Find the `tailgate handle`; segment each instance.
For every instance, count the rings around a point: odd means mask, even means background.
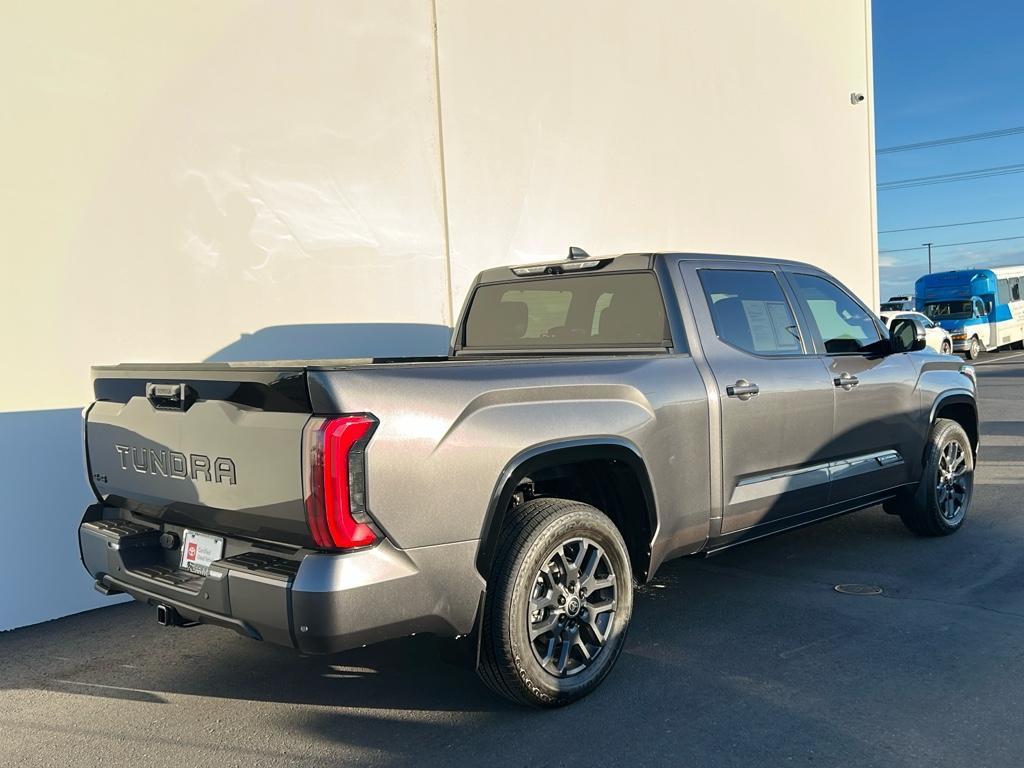
[[[169,384],[147,383],[146,388],[146,397],[156,409],[177,410],[185,411],[195,402],[196,393],[187,383]]]

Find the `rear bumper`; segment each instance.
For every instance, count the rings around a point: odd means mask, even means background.
[[[385,540],[374,547],[344,554],[300,553],[278,554],[249,545],[228,547],[225,558],[212,564],[206,578],[177,569],[178,550],[165,551],[157,541],[162,529],[118,518],[113,510],[83,521],[79,532],[83,563],[103,592],[122,591],[143,602],[173,607],[185,620],[227,627],[247,636],[313,653],[329,653],[414,633],[446,635],[466,634],[472,629],[484,584],[474,565],[477,542],[471,541],[402,551]]]

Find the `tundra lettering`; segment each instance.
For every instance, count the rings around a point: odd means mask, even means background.
[[[496,692],[522,704],[548,708],[576,701],[603,682],[625,645],[636,585],[645,583],[672,557],[701,555],[878,504],[920,536],[948,536],[963,527],[970,508],[979,429],[974,369],[956,357],[925,350],[925,328],[915,315],[898,315],[888,328],[834,277],[808,264],[774,259],[682,253],[640,253],[595,258],[575,248],[566,261],[487,269],[471,284],[446,356],[251,363],[101,366],[92,369],[95,401],[86,412],[86,455],[97,495],[78,528],[83,563],[103,594],[126,593],[157,608],[158,622],[178,626],[209,623],[306,653],[330,653],[419,632],[463,638],[482,680]],[[217,446],[218,457],[189,452],[202,445]],[[237,484],[236,462],[245,466],[245,483]]]
[[[161,448],[158,450],[115,444],[114,448],[119,457],[121,470],[129,471],[129,455],[131,459],[131,468],[138,473],[156,475],[177,479],[200,479],[200,475],[208,482],[236,484],[236,468],[233,460],[226,457],[218,457],[212,462],[213,474],[211,479],[211,462],[208,456],[200,454],[189,454],[188,458],[182,453]]]

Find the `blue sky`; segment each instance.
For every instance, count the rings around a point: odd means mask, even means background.
[[[873,7],[874,104],[877,148],[1024,126],[1024,2],[1007,0],[874,0]],[[1024,173],[997,177],[878,192],[878,229],[883,230],[1017,216],[1024,216]],[[878,182],[1024,163],[1024,133],[1012,136],[877,156]],[[951,243],[1024,235],[1024,219],[997,223],[879,235],[879,251],[919,246],[922,242]],[[1008,242],[933,249],[933,270],[1024,263],[1023,239]],[[926,249],[880,254],[881,297],[912,291],[914,280],[928,270]]]

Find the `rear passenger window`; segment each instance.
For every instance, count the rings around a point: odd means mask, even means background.
[[[794,273],[792,277],[797,292],[809,309],[812,321],[816,326],[827,353],[832,354],[859,353],[865,348],[880,340],[879,331],[874,321],[855,299],[829,280],[813,275]]]
[[[775,274],[767,271],[703,269],[698,273],[710,308],[717,336],[723,341],[742,350],[756,354],[772,356],[801,354],[802,350],[798,326]]]

